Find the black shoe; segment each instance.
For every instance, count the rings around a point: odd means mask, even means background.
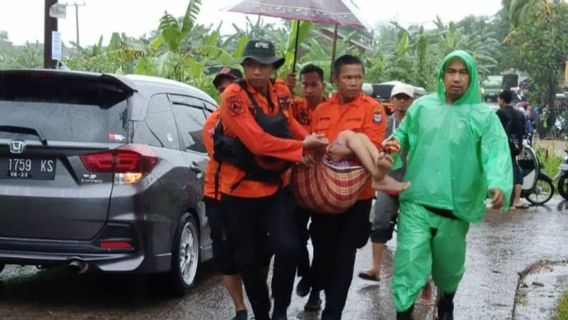
[[[307,296],[310,292],[311,286],[311,282],[308,278],[308,277],[305,276],[301,278],[296,287],[296,294],[301,297],[303,297]]]
[[[438,310],[438,320],[452,320],[454,319],[453,315],[453,311],[454,307],[453,300],[455,293],[451,293],[449,294],[439,291],[438,294],[438,302],[437,306]]]
[[[304,307],[305,312],[306,311],[317,311],[321,310],[321,306],[322,302],[319,296],[319,292],[318,290],[315,294],[313,291]]]
[[[414,319],[413,315],[414,305],[412,305],[408,310],[401,312],[397,312],[397,316],[396,319],[399,320],[412,320]]]
[[[248,314],[246,309],[244,310],[237,311],[235,317],[232,318],[232,320],[248,320]]]

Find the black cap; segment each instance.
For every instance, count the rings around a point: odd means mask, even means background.
[[[268,41],[264,40],[250,40],[247,44],[244,50],[242,57],[238,60],[241,65],[246,59],[252,59],[263,64],[273,65],[275,70],[284,65],[285,59],[276,55],[274,44]]]
[[[220,81],[224,78],[233,79],[231,80],[236,80],[243,77],[242,73],[239,69],[227,67],[222,67],[216,75],[213,80],[213,83],[216,88],[220,85]]]

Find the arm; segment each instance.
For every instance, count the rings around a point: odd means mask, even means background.
[[[505,132],[497,116],[491,113],[486,121],[486,125],[482,132],[481,141],[481,159],[484,172],[485,172],[488,188],[493,194],[497,196],[494,190],[501,190],[503,198],[503,204],[506,210],[508,208],[513,186],[512,162],[510,152],[503,152],[503,150],[509,150],[508,140]]]
[[[250,102],[243,92],[234,89],[228,90],[221,97],[220,111],[221,119],[226,129],[236,135],[243,144],[253,153],[257,155],[275,157],[284,160],[295,162],[300,162],[303,151],[303,142],[298,140],[286,139],[275,137],[265,132],[256,122],[250,110]]]
[[[204,125],[202,135],[203,143],[207,153],[210,158],[214,157],[213,156],[213,152],[214,148],[213,143],[213,131],[215,127],[219,120],[219,109],[218,109],[210,115],[207,119]]]
[[[308,134],[302,125],[299,124],[293,116],[289,115],[287,115],[288,119],[290,132],[292,133],[293,138],[299,140],[303,140]]]

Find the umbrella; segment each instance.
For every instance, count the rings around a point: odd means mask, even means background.
[[[338,26],[349,26],[359,28],[366,28],[364,24],[360,18],[357,10],[350,0],[242,0],[237,3],[227,8],[227,11],[275,17],[291,20],[296,20],[296,39],[294,52],[293,73],[295,70],[295,66],[298,43],[299,23],[300,20],[318,23],[335,25],[334,31],[332,55],[332,64],[335,59]]]

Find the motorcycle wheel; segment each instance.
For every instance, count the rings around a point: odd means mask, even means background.
[[[540,174],[537,178],[537,182],[534,191],[525,197],[531,204],[536,205],[542,205],[549,201],[554,194],[555,189],[553,184],[551,180],[543,177]]]
[[[558,191],[561,196],[565,199],[568,200],[568,175],[566,174],[559,178],[558,185]]]

